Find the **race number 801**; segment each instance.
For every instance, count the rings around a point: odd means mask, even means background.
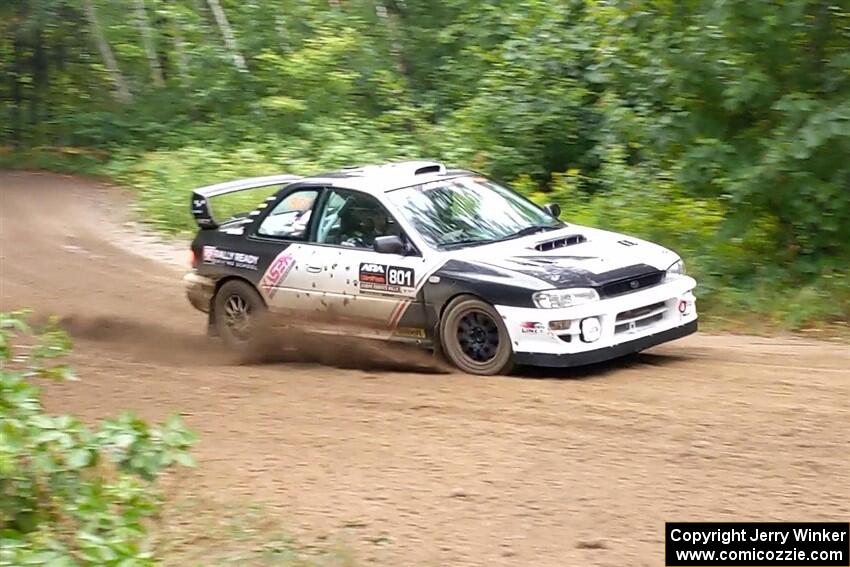
[[[396,285],[402,287],[413,287],[414,275],[413,269],[400,267],[388,267],[387,279],[388,285]]]

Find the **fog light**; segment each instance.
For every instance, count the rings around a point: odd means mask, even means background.
[[[580,326],[582,340],[585,342],[594,342],[600,338],[602,333],[602,327],[599,319],[595,317],[587,318],[581,321]]]
[[[549,321],[549,329],[553,331],[561,331],[568,330],[571,326],[572,320],[559,320],[555,321]]]
[[[689,301],[685,300],[680,300],[678,306],[678,311],[683,315],[688,315],[690,311],[690,307],[691,303]]]

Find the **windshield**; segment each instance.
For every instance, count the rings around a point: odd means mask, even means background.
[[[458,247],[498,241],[561,227],[562,223],[522,197],[484,177],[478,176],[464,176],[396,190],[388,193],[388,197],[429,244],[436,247]]]

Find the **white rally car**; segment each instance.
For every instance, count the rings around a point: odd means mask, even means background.
[[[696,332],[695,280],[686,275],[682,260],[673,251],[638,238],[563,222],[557,204],[541,207],[477,172],[447,168],[440,163],[417,161],[345,169],[312,177],[284,175],[239,180],[197,189],[192,196],[192,212],[200,228],[193,244],[193,269],[184,279],[191,304],[209,314],[210,330],[233,348],[244,348],[258,337],[257,315],[269,314],[291,324],[310,320],[309,332],[411,342],[437,350],[462,371],[485,375],[507,373],[514,363],[544,366],[576,366],[612,359]],[[219,195],[271,186],[278,189],[254,210],[219,223],[212,214],[211,199]]]

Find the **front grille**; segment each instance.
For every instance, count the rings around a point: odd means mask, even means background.
[[[637,276],[624,279],[603,285],[599,290],[601,297],[612,297],[642,290],[661,283],[664,277],[664,271],[654,271]]]
[[[615,333],[633,332],[646,328],[663,319],[668,307],[665,301],[656,303],[632,309],[618,313],[616,317]]]
[[[665,307],[665,302],[660,302],[654,304],[641,307],[619,313],[616,318],[618,322],[623,320],[632,319],[636,319],[648,314],[657,309]]]
[[[638,320],[633,322],[633,328],[631,323],[618,324],[615,328],[615,333],[622,333],[631,330],[639,330],[647,327],[663,319],[664,313],[659,313],[649,317]]]

